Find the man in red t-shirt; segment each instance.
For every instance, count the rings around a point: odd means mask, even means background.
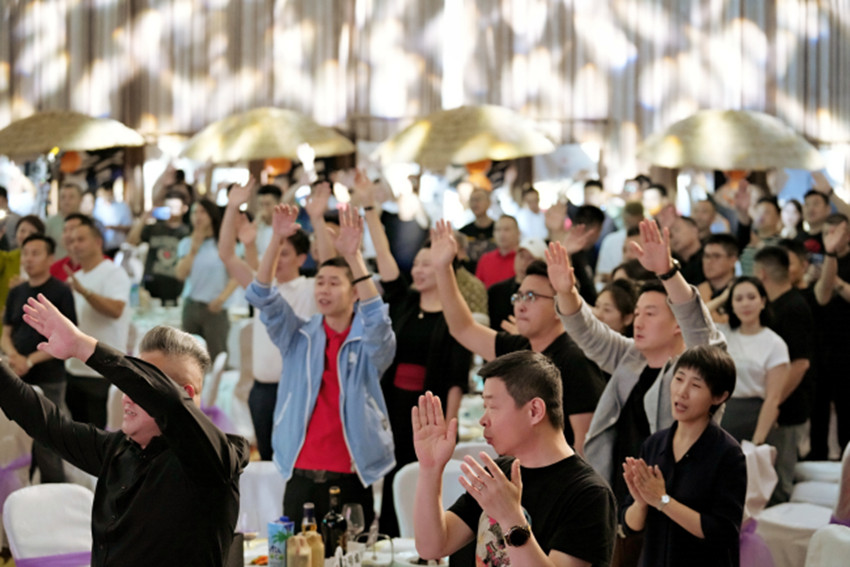
[[[475,275],[484,283],[487,288],[496,283],[514,276],[514,259],[519,246],[520,232],[516,219],[508,215],[503,215],[496,222],[494,232],[494,239],[498,249],[485,253],[478,262]]]

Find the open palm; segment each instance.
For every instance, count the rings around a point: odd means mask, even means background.
[[[419,405],[414,407],[412,411],[412,417],[414,436],[414,448],[421,467],[443,467],[451,458],[454,451],[457,428],[457,419],[453,418],[450,422],[446,422],[443,414],[440,399],[429,392],[419,398]]]
[[[38,345],[38,349],[48,353],[55,358],[63,360],[77,356],[81,337],[84,336],[73,323],[60,312],[44,295],[39,294],[37,298],[30,298],[24,308],[24,321],[32,327],[39,334],[48,338],[48,342],[43,342]]]
[[[284,204],[275,206],[273,221],[273,233],[276,237],[283,238],[287,238],[296,232],[299,227],[296,221],[298,213],[297,207]]]
[[[340,210],[340,229],[334,241],[334,245],[339,254],[346,257],[356,254],[359,250],[363,229],[363,224],[362,220],[355,208],[350,206]]]
[[[440,220],[431,231],[431,260],[434,265],[444,266],[452,263],[457,253],[458,246],[453,233],[451,225],[448,221]]]

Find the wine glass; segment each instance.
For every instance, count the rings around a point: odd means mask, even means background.
[[[365,519],[362,505],[357,503],[349,503],[343,505],[342,514],[347,523],[347,530],[346,530],[349,541],[353,541],[363,530],[365,527]]]

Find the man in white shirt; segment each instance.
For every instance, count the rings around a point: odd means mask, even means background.
[[[613,270],[624,261],[624,246],[629,229],[637,228],[644,217],[644,211],[642,203],[638,201],[631,201],[626,203],[622,213],[623,228],[604,236],[601,243],[596,266],[596,281],[603,285],[610,281]]]
[[[131,310],[128,305],[131,285],[128,275],[122,268],[102,256],[103,237],[92,221],[86,218],[74,231],[69,241],[70,254],[80,263],[80,269],[74,272],[67,266],[68,282],[74,292],[74,299],[78,326],[81,331],[122,352],[127,352]],[[102,376],[79,360],[71,358],[66,361],[68,376],[66,402],[75,421],[89,422],[102,429],[106,424],[106,407],[109,384]]]
[[[263,460],[272,460],[271,436],[273,424],[273,417],[278,385],[282,373],[283,363],[279,349],[274,345],[259,317],[259,310],[255,310],[253,320],[252,347],[252,366],[255,379],[248,401],[260,455]],[[308,319],[318,312],[314,294],[314,279],[301,276],[299,270],[305,261],[310,247],[309,237],[303,230],[299,230],[284,243],[276,263],[274,286],[301,319]],[[236,280],[242,288],[246,288],[254,279],[254,272],[246,261],[236,255],[236,242],[237,232],[246,249],[253,244],[252,236],[259,241],[259,236],[249,230],[237,230],[240,219],[239,207],[248,200],[252,188],[248,186],[233,186],[230,193],[219,236],[219,255],[225,265],[230,276]],[[269,195],[262,193],[264,186],[260,188],[260,197]]]
[[[104,235],[105,249],[108,256],[113,257],[120,248],[121,244],[125,242],[128,233],[132,227],[133,218],[129,207],[126,203],[115,200],[113,185],[110,181],[102,184],[98,191],[94,210],[92,216],[104,225]]]
[[[259,256],[262,256],[272,239],[272,220],[275,206],[280,204],[283,195],[281,188],[275,185],[268,184],[261,186],[257,192],[257,209],[256,213],[257,235],[256,242]],[[228,202],[232,202],[233,198],[229,198]]]

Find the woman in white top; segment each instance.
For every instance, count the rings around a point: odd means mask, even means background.
[[[733,282],[726,305],[729,320],[727,324],[717,325],[727,338],[727,349],[735,362],[737,373],[737,383],[731,398],[727,402],[722,425],[737,441],[750,440],[756,445],[762,444],[776,422],[789,369],[789,355],[786,343],[765,324],[767,313],[767,294],[761,282],[751,277],[740,277]]]

